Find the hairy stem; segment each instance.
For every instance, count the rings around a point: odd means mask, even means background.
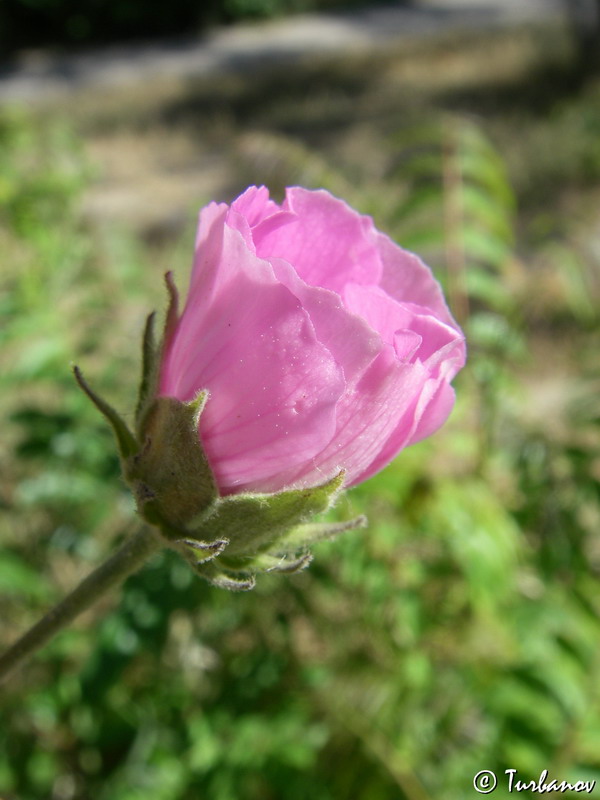
[[[159,536],[150,528],[145,526],[132,536],[106,561],[87,577],[65,598],[8,649],[0,658],[0,682],[7,678],[12,672],[49,641],[54,635],[67,626],[80,614],[89,608],[103,595],[115,586],[123,582],[127,576],[138,570],[151,555],[163,546]]]

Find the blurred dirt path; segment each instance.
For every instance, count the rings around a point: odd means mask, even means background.
[[[234,25],[194,39],[102,48],[62,57],[43,52],[24,53],[13,66],[0,69],[0,103],[42,104],[77,92],[145,85],[156,79],[185,79],[242,72],[270,65],[290,66],[313,56],[358,54],[384,47],[391,48],[408,40],[427,38],[453,31],[485,30],[525,23],[567,23],[566,0],[414,0],[410,5],[373,7],[346,13],[302,15],[262,23]]]
[[[367,152],[376,172],[377,153],[389,150],[384,120],[445,87],[491,85],[524,74],[553,48],[545,40],[550,28],[566,30],[565,0],[413,0],[411,4],[381,6],[343,14],[306,15],[215,30],[202,38],[97,49],[61,57],[42,52],[25,54],[13,68],[0,69],[0,107],[15,104],[41,113],[40,124],[62,117],[77,131],[96,174],[83,199],[84,213],[100,224],[119,225],[159,241],[176,240],[191,211],[211,199],[231,199],[248,183],[272,180],[274,154],[269,136],[274,134],[293,163],[305,160],[304,148],[326,164],[332,149],[348,163],[363,163]]]

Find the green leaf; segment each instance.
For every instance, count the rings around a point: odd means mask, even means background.
[[[499,279],[497,274],[491,273],[484,268],[478,267],[472,267],[467,271],[466,278],[466,283],[469,296],[482,301],[490,308],[502,312],[509,312],[514,306],[515,302],[514,297],[511,293],[502,283]]]
[[[480,610],[496,606],[509,595],[514,586],[517,561],[520,550],[520,531],[512,517],[485,483],[476,478],[458,485],[450,481],[438,481],[431,508],[446,531],[447,541],[466,578],[474,608]]]
[[[505,169],[497,154],[492,149],[487,149],[484,153],[471,149],[463,149],[460,158],[460,167],[464,181],[477,183],[505,209],[514,209],[515,205],[514,194],[507,179]]]
[[[0,561],[0,594],[37,599],[43,599],[47,597],[48,593],[46,584],[42,580],[39,572],[28,565],[25,561],[15,554],[8,552],[3,552]]]
[[[441,150],[435,151],[428,150],[418,152],[404,162],[402,168],[402,174],[405,178],[430,178],[439,178],[443,171],[442,164],[442,155]]]
[[[491,266],[501,269],[510,257],[512,253],[511,249],[507,243],[495,235],[483,230],[480,230],[474,227],[466,227],[463,233],[463,239],[465,250],[469,259],[476,259]]]
[[[403,238],[403,247],[411,251],[418,252],[425,250],[437,249],[443,251],[445,243],[445,235],[438,222],[436,223],[416,226],[406,232]]]
[[[498,203],[496,199],[479,187],[471,184],[463,186],[462,193],[462,201],[466,227],[475,223],[484,228],[497,237],[504,240],[508,243],[513,243],[513,232],[512,221],[503,206]]]
[[[394,215],[398,220],[404,220],[418,214],[425,213],[436,215],[438,220],[441,218],[443,210],[443,191],[439,182],[435,183],[428,183],[420,186],[416,186],[412,188],[409,195],[404,202],[400,204]]]

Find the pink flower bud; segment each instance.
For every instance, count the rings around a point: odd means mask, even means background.
[[[201,211],[187,304],[166,341],[160,372],[159,394],[190,402],[203,389],[210,393],[199,423],[199,436],[221,493],[274,492],[283,488],[319,485],[345,469],[347,486],[361,482],[388,464],[403,448],[432,434],[447,418],[455,401],[450,382],[465,362],[465,339],[445,303],[439,286],[426,265],[376,230],[371,219],[361,215],[325,191],[290,188],[281,207],[271,200],[266,187],[251,187],[230,205],[212,203]]]

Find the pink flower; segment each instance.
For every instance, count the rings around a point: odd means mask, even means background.
[[[290,188],[281,207],[271,200],[266,187],[251,187],[230,205],[212,203],[201,211],[188,301],[164,350],[158,393],[188,402],[204,388],[211,394],[200,421],[200,437],[222,495],[246,491],[273,492],[285,488],[317,485],[345,469],[347,487],[362,481],[387,465],[405,447],[430,435],[444,423],[455,401],[450,382],[465,362],[465,339],[445,304],[440,288],[426,265],[376,230],[370,217],[362,216],[325,191]]]

